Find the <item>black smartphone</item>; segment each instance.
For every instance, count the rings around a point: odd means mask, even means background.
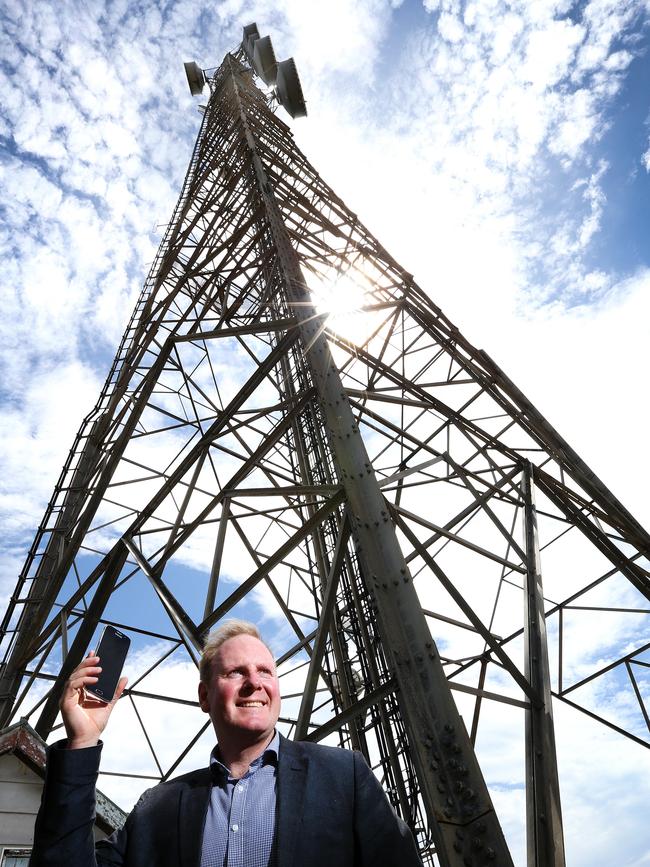
[[[92,685],[86,686],[86,691],[96,698],[107,703],[113,699],[115,693],[130,644],[130,638],[120,631],[107,624],[103,631],[95,655],[100,658],[99,665],[102,669],[97,682]]]

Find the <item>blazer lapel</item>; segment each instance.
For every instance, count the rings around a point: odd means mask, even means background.
[[[278,765],[277,810],[278,831],[277,836],[277,867],[291,867],[295,858],[297,833],[301,822],[309,760],[299,744],[290,741],[281,736]]]
[[[211,775],[209,769],[202,769],[182,788],[180,797],[178,823],[180,864],[184,867],[199,867],[202,850],[203,827],[211,791]]]

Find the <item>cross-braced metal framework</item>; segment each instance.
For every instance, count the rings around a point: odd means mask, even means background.
[[[496,728],[518,743],[525,789],[529,865],[563,865],[565,860],[552,708],[560,702],[647,748],[650,722],[644,701],[650,663],[644,629],[649,608],[648,535],[486,353],[473,347],[330,189],[304,157],[238,50],[209,76],[210,96],[180,198],[97,405],[84,421],[26,562],[2,626],[2,724],[25,715],[45,738],[57,730],[57,695],[102,623],[114,623],[134,637],[130,688],[120,706],[130,709],[129,744],[104,773],[136,778],[140,787],[168,777],[194,758],[206,728],[193,710],[180,726],[174,716],[197,704],[173,675],[194,666],[205,632],[229,615],[264,618],[283,681],[283,730],[289,735],[363,750],[397,809],[414,830],[425,864],[484,865],[513,863],[474,752]]]

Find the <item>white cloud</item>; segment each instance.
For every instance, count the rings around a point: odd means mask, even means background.
[[[647,151],[643,154],[641,159],[644,166],[646,170],[650,173],[650,146]]]
[[[15,563],[21,550],[23,559],[29,537],[33,534],[44,504],[50,496],[60,468],[69,450],[81,418],[95,402],[100,383],[91,371],[74,361],[60,364],[53,370],[35,365],[28,372],[24,370],[20,393],[11,403],[5,403],[0,418],[0,435],[4,444],[0,467],[3,483],[3,491],[0,507],[5,534],[5,540],[14,564],[7,578],[8,582],[17,578]],[[8,593],[12,586],[6,583],[1,589]]]
[[[464,30],[461,23],[458,18],[447,12],[442,12],[439,17],[437,24],[438,32],[444,40],[453,44],[459,43],[463,38],[464,34]]]
[[[528,37],[521,73],[522,81],[530,83],[536,91],[541,92],[557,84],[566,74],[567,69],[572,65],[577,47],[584,40],[585,32],[583,27],[566,19],[552,19],[546,22],[546,26],[533,30]]]

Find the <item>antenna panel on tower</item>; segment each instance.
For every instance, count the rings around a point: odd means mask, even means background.
[[[257,73],[267,85],[271,85],[275,83],[277,76],[277,70],[278,66],[270,35],[257,39],[254,44],[253,61],[253,67]]]
[[[184,66],[190,91],[192,95],[199,95],[202,93],[205,83],[205,76],[202,69],[198,65],[196,62],[185,62]]]
[[[256,22],[243,27],[243,31],[242,48],[250,63],[253,64],[254,50],[254,44],[260,37]]]
[[[307,115],[306,105],[294,58],[290,58],[278,63],[277,74],[277,93],[280,103],[290,115],[293,119],[303,117]]]

